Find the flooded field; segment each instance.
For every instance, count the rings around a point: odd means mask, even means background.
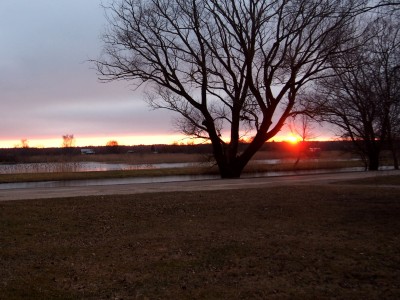
[[[103,171],[128,170],[159,169],[168,168],[181,168],[199,165],[201,163],[168,163],[146,164],[137,164],[115,163],[89,162],[66,162],[60,163],[53,162],[49,163],[31,163],[9,164],[0,164],[0,174],[8,174],[31,173],[45,173],[68,172],[80,172]]]
[[[74,172],[113,171],[157,169],[199,167],[207,165],[205,162],[166,163],[142,164],[116,163],[96,162],[49,162],[46,163],[0,164],[0,174],[42,173]],[[87,186],[124,184],[141,183],[152,183],[171,182],[214,179],[220,179],[219,175],[213,174],[201,174],[197,175],[180,175],[168,176],[140,177],[97,179],[73,180],[54,180],[31,182],[26,182],[4,183],[0,184],[0,189],[14,189],[29,188],[52,187]],[[241,178],[263,177],[297,175],[316,174],[321,174],[333,171],[332,169],[326,169],[322,168],[298,170],[290,170],[250,172],[242,174]],[[249,164],[258,165],[290,164],[294,163],[294,159],[266,159],[262,160],[254,160]],[[348,172],[363,171],[364,167],[349,167],[336,168],[334,172]],[[321,163],[326,160],[320,159],[308,159],[307,161],[313,163]],[[332,161],[349,161],[349,159],[335,159]],[[391,169],[391,167],[383,167],[380,169]],[[209,162],[208,166],[212,166]]]
[[[0,190],[11,189],[38,188],[49,187],[67,187],[90,186],[100,186],[145,183],[153,183],[176,182],[200,180],[220,179],[219,175],[203,175],[189,175],[167,176],[145,177],[120,178],[110,179],[71,180],[53,181],[26,182],[6,183],[0,184]],[[308,170],[286,171],[258,172],[260,173],[246,173],[241,176],[241,178],[271,177],[276,176],[306,175],[327,173],[333,171],[326,169],[320,169],[316,170]],[[337,169],[333,172],[352,172],[363,171],[365,168],[357,167]]]
[[[138,164],[102,162],[45,162],[41,163],[29,163],[7,164],[0,164],[0,174],[40,173],[72,172],[114,171],[122,170],[135,170],[156,169],[177,168],[198,167],[211,166],[213,163],[199,162],[165,163],[150,163]],[[249,163],[254,165],[269,164],[294,163],[295,159],[264,159],[262,160],[254,160]],[[315,159],[307,159],[308,162],[321,162],[325,160]],[[350,159],[334,159],[334,161],[345,161]]]

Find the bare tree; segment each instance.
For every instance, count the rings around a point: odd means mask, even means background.
[[[392,100],[388,113],[388,142],[392,155],[394,168],[399,170],[399,161],[400,139],[400,58],[398,53],[398,64],[392,68],[389,74],[391,79],[390,90],[390,96]]]
[[[313,134],[314,127],[312,123],[313,119],[306,114],[302,114],[297,116],[295,115],[292,116],[288,126],[292,134],[299,136],[301,140],[299,142],[297,146],[297,150],[298,154],[294,165],[295,169],[300,161],[302,155],[305,155],[307,151],[306,144],[307,141],[316,137],[314,133]]]
[[[119,144],[118,141],[115,140],[111,140],[107,142],[106,145],[108,152],[114,153],[118,153],[120,150]]]
[[[24,138],[20,140],[20,144],[15,147],[22,148],[29,148],[29,143],[28,139]]]
[[[400,8],[400,1],[396,0],[382,0],[377,3],[378,4],[373,5],[374,10],[377,7],[386,7],[387,10],[391,11],[395,10],[399,10]]]
[[[330,122],[338,127],[343,137],[352,139],[362,157],[366,157],[367,169],[376,171],[379,167],[379,159],[382,148],[388,142],[394,152],[395,146],[396,134],[399,122],[399,93],[400,83],[396,74],[400,64],[400,31],[399,22],[390,17],[379,17],[371,22],[362,36],[354,39],[354,43],[359,45],[356,51],[331,61],[332,67],[331,71],[334,76],[319,80],[317,87],[317,94],[312,97],[319,108],[323,120]],[[398,168],[396,155],[393,151],[395,164]]]
[[[65,134],[67,135],[63,135],[62,138],[63,139],[62,146],[64,148],[70,148],[75,146],[75,139],[73,134]]]
[[[115,140],[111,140],[107,142],[106,145],[108,147],[118,147],[119,145],[117,141]]]
[[[348,50],[347,46],[352,36],[348,34],[356,17],[366,6],[366,0],[297,0],[293,1],[279,0],[270,1],[248,0],[119,0],[107,7],[109,27],[103,38],[105,46],[103,56],[96,61],[98,72],[101,80],[128,80],[137,85],[145,83],[149,104],[156,108],[165,108],[179,113],[181,117],[177,122],[180,130],[187,135],[210,140],[213,147],[213,154],[223,179],[239,177],[244,167],[261,146],[279,132],[292,112],[298,94],[328,68],[328,61]],[[239,152],[239,141],[246,136],[251,140],[243,151]]]

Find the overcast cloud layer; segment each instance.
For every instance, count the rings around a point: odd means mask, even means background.
[[[97,136],[159,134],[168,134],[173,133],[171,117],[166,110],[151,111],[144,101],[142,93],[132,91],[127,83],[99,83],[95,70],[88,60],[98,58],[101,52],[102,44],[100,37],[106,23],[100,0],[0,0],[0,101],[1,105],[0,118],[0,140],[25,138],[32,139],[41,137],[56,138],[68,133],[78,136]]]
[[[96,59],[100,56],[102,49],[101,35],[107,25],[102,2],[106,4],[108,0],[0,0],[0,116],[0,141],[9,140],[18,141],[25,138],[31,141],[37,139],[61,139],[62,135],[73,134],[77,139],[91,137],[111,138],[125,136],[174,136],[170,142],[176,141],[177,133],[172,124],[172,119],[178,115],[165,110],[152,111],[143,100],[144,95],[139,91],[133,91],[127,82],[109,83],[100,83],[89,59]],[[144,143],[142,137],[138,140],[124,142],[136,144]],[[327,135],[316,133],[319,137]]]

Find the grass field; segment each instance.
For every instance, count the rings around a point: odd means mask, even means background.
[[[299,186],[208,192],[143,194],[137,195],[86,197],[51,200],[13,201],[0,203],[0,299],[400,299],[400,188],[383,187],[388,178],[368,182],[348,182],[317,187]],[[400,177],[391,177],[390,185],[400,185]]]

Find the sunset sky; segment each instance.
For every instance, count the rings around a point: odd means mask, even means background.
[[[99,58],[102,47],[100,36],[104,29],[106,22],[100,0],[0,0],[0,101],[1,105],[0,116],[0,147],[14,147],[22,139],[28,139],[30,147],[51,146],[60,147],[62,142],[62,135],[74,134],[77,146],[98,145],[105,145],[108,140],[115,140],[125,145],[143,144],[185,142],[173,126],[174,113],[163,110],[152,111],[144,101],[142,91],[133,91],[128,82],[110,83],[98,83],[96,72],[87,60]]]

